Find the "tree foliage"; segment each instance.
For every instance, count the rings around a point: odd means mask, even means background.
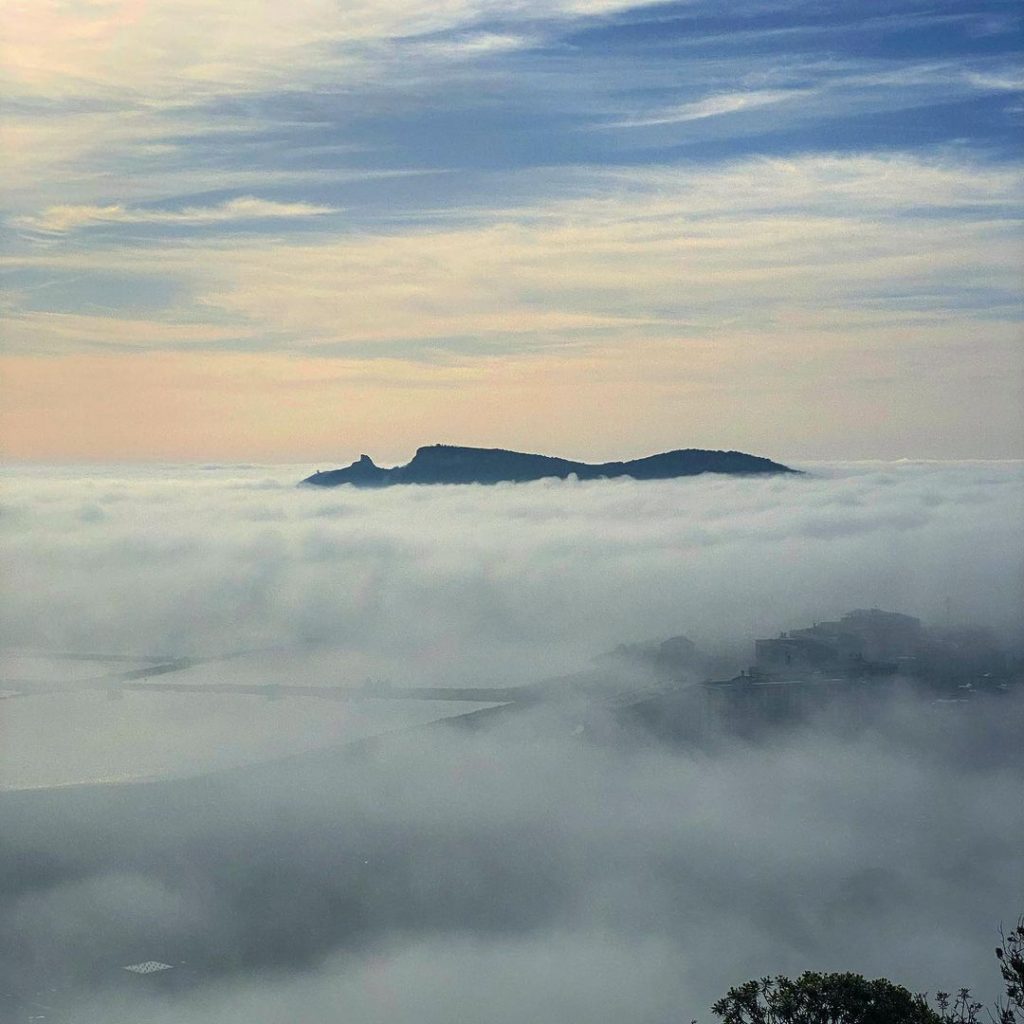
[[[1005,997],[982,1017],[983,1005],[973,1000],[968,989],[962,988],[954,996],[941,991],[936,994],[934,1007],[927,999],[885,979],[868,980],[854,973],[805,973],[795,980],[782,976],[749,981],[733,988],[712,1006],[712,1010],[723,1024],[986,1024],[1024,1024],[1024,916],[1008,934],[1001,932],[1002,944],[995,951],[1005,988]]]
[[[724,1024],[943,1024],[942,1018],[922,996],[911,994],[908,990],[885,979],[866,980],[863,976],[851,973],[822,973],[806,972],[794,981],[784,976],[749,981],[732,989],[711,1008]]]
[[[995,950],[1006,992],[1005,1000],[1000,1003],[998,1009],[998,1024],[1024,1024],[1024,915],[1018,921],[1017,926],[1007,934],[1002,933],[1002,945]]]

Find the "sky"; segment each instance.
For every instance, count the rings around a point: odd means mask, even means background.
[[[208,4],[199,0],[3,0],[2,10],[3,302],[1,437],[7,460],[308,460],[341,465],[365,450],[385,464],[406,461],[418,445],[439,442],[509,447],[600,461],[683,447],[734,448],[778,458],[1003,458],[1024,456],[1021,16],[1012,0],[934,0],[885,4],[753,0],[644,4],[613,0],[386,0]]]

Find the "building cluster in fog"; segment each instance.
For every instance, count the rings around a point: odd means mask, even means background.
[[[789,722],[839,707],[845,715],[855,708],[859,716],[870,715],[871,705],[898,684],[913,686],[930,696],[933,709],[962,705],[980,696],[1005,693],[1024,679],[1020,657],[1007,654],[987,629],[971,627],[931,629],[914,616],[872,608],[851,611],[836,621],[824,621],[754,641],[754,664],[731,678],[683,682],[701,662],[696,647],[683,636],[656,644],[619,647],[617,655],[641,658],[666,679],[674,677],[681,683],[656,695],[643,695],[630,705],[630,713],[656,731],[680,740],[704,737],[710,730],[749,733],[767,725]]]
[[[767,677],[783,675],[803,678],[812,675],[831,675],[844,677],[895,673],[901,666],[905,668],[911,665],[921,644],[924,631],[919,620],[907,615],[871,609],[851,611],[838,621],[816,623],[810,627],[782,633],[777,638],[756,640],[754,673]]]
[[[913,616],[873,609],[852,611],[837,621],[816,623],[811,627],[785,632],[776,638],[756,640],[754,675],[766,678],[785,676],[797,678],[831,677],[847,679],[898,674],[939,685],[953,683],[974,687],[1007,682],[1013,671],[1010,660],[987,629],[969,627],[929,629]]]

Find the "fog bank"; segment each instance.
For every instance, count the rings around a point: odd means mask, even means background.
[[[19,1021],[37,1013],[82,1024],[271,1024],[280,1020],[590,1022],[709,1020],[709,1003],[747,977],[809,969],[859,971],[927,991],[969,985],[987,999],[997,993],[996,930],[1023,910],[1024,704],[1011,694],[945,710],[897,688],[860,729],[812,722],[757,743],[671,746],[633,728],[607,703],[530,706],[479,719],[477,729],[428,722],[484,705],[239,694],[123,692],[104,681],[150,657],[194,659],[161,679],[252,690],[272,685],[512,686],[583,668],[616,644],[686,633],[705,650],[747,664],[753,639],[867,606],[992,627],[1004,646],[1020,644],[1022,475],[1020,464],[874,464],[815,466],[805,478],[733,478],[316,492],[292,486],[307,467],[194,468],[6,471],[1,525],[6,581],[2,593],[3,680],[0,710],[0,991]],[[56,766],[67,783],[94,778],[103,757],[166,781],[50,789],[40,767]],[[153,959],[172,967],[149,977],[129,974],[123,966]]]
[[[756,479],[707,476],[674,481],[541,482],[522,485],[315,490],[292,487],[308,467],[106,470],[84,478],[80,470],[6,471],[1,522],[8,583],[3,589],[3,646],[168,655],[215,655],[255,647],[319,643],[380,662],[383,669],[422,680],[491,678],[503,684],[576,664],[612,643],[684,632],[703,646],[730,644],[859,607],[883,607],[914,613],[930,623],[980,621],[1007,634],[1018,630],[1022,585],[1019,525],[1024,499],[1021,463],[861,463],[808,466],[811,476]]]

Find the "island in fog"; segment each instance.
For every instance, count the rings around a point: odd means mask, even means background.
[[[392,468],[379,467],[365,454],[348,467],[313,474],[301,483],[327,487],[349,484],[365,487],[386,486],[396,484],[491,484],[505,482],[525,482],[548,478],[567,478],[572,475],[582,480],[628,477],[639,480],[656,480],[690,476],[711,472],[739,475],[793,473],[797,471],[769,459],[740,452],[693,449],[675,450],[631,461],[590,464],[554,457],[512,451],[436,444],[419,448],[408,464]]]

